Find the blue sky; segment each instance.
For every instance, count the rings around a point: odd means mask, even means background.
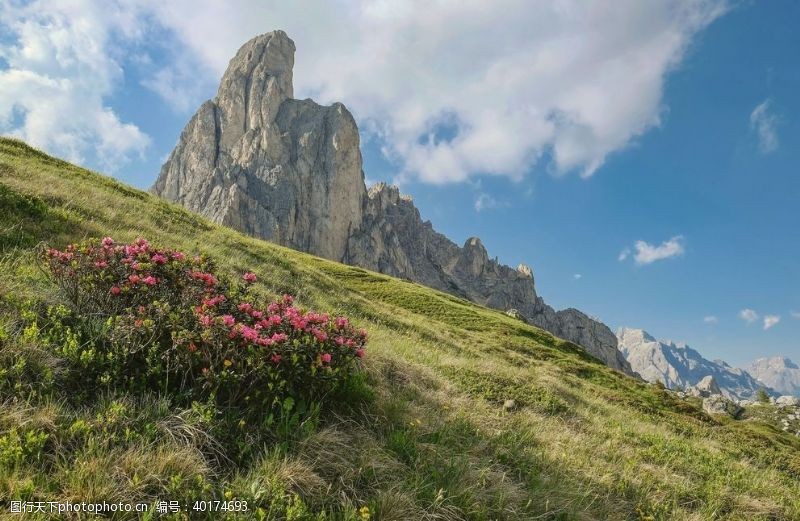
[[[533,267],[539,293],[555,308],[576,307],[615,326],[642,327],[658,338],[686,341],[708,357],[742,364],[756,357],[779,354],[800,360],[800,142],[800,35],[800,4],[788,1],[727,3],[707,1],[631,3],[625,15],[608,15],[590,7],[567,13],[560,7],[527,11],[526,3],[509,2],[508,14],[482,13],[480,7],[461,9],[454,24],[452,11],[432,12],[422,27],[411,10],[388,11],[379,5],[342,3],[338,12],[303,4],[293,9],[240,2],[239,14],[179,5],[166,8],[142,0],[109,7],[78,0],[55,7],[44,2],[10,3],[0,8],[0,129],[142,188],[148,188],[195,107],[212,95],[227,60],[248,37],[282,26],[296,41],[295,92],[325,102],[342,99],[360,121],[366,178],[400,183],[435,227],[458,243],[479,235],[492,256],[511,266],[523,261]],[[392,39],[377,40],[376,32]]]

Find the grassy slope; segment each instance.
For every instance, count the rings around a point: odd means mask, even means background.
[[[171,476],[201,475],[210,488],[207,494],[251,495],[256,489],[263,497],[284,498],[283,515],[308,511],[345,519],[366,504],[379,519],[800,519],[800,440],[765,424],[707,417],[694,405],[610,370],[573,345],[495,311],[407,282],[289,250],[219,227],[176,206],[31,149],[20,142],[2,139],[0,145],[0,296],[47,295],[51,288],[34,261],[33,247],[41,240],[59,246],[88,237],[112,236],[121,241],[143,236],[155,243],[213,255],[223,270],[253,269],[274,291],[294,293],[304,305],[347,314],[369,330],[371,337],[367,368],[376,398],[354,411],[326,414],[318,427],[286,444],[283,451],[265,446],[262,457],[239,469],[220,468],[183,436],[164,436],[160,443],[143,446],[121,439],[100,452],[64,443],[50,449],[49,460],[0,472],[0,500],[25,494],[51,500],[96,498],[149,501],[168,494]],[[131,426],[141,417],[182,418],[164,398],[105,397],[79,411],[60,402],[26,405],[0,396],[0,436],[15,425],[32,422],[58,440],[67,426],[82,418],[96,426],[122,405]],[[501,403],[510,398],[517,402],[517,410],[504,414]]]

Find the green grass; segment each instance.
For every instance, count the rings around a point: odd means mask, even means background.
[[[708,417],[696,404],[610,370],[576,346],[504,314],[409,282],[335,263],[244,236],[135,189],[51,157],[12,139],[0,139],[0,371],[0,439],[0,505],[12,500],[154,502],[157,498],[246,499],[260,510],[228,518],[279,519],[359,519],[359,509],[366,506],[373,520],[509,519],[800,519],[800,439],[764,422]],[[210,255],[230,274],[251,268],[270,291],[293,293],[303,305],[349,316],[371,333],[365,372],[368,386],[348,406],[324,407],[319,420],[286,430],[275,442],[251,447],[247,461],[232,463],[214,435],[216,416],[200,409],[180,409],[167,396],[110,394],[80,404],[58,391],[39,396],[24,375],[47,372],[58,383],[58,364],[44,348],[16,333],[19,303],[30,300],[55,301],[53,286],[35,259],[39,243],[57,246],[107,234],[123,242],[142,235],[157,244]],[[502,403],[514,398],[517,408],[504,412]],[[248,440],[248,426],[242,426],[237,439]]]

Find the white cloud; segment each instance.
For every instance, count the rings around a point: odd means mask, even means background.
[[[751,113],[750,118],[751,129],[757,133],[759,149],[762,153],[768,153],[772,152],[778,148],[779,142],[776,128],[778,120],[777,116],[771,112],[770,106],[771,102],[767,99],[755,107]]]
[[[800,312],[794,311],[790,311],[790,314],[792,318],[800,320]]]
[[[0,25],[19,42],[0,44],[0,56],[10,67],[0,73],[0,129],[78,161],[93,152],[106,164],[146,149],[149,138],[110,109],[106,101],[124,77],[120,64],[127,53],[139,63],[149,63],[149,57],[125,43],[161,46],[170,64],[149,66],[151,74],[138,80],[181,112],[200,104],[203,85],[217,81],[233,54],[250,37],[279,27],[296,41],[295,96],[312,97],[323,103],[342,101],[353,111],[363,130],[381,139],[386,155],[398,164],[401,179],[415,178],[432,183],[458,182],[484,174],[520,179],[538,163],[559,174],[575,171],[589,177],[615,152],[661,122],[664,78],[680,63],[694,36],[727,10],[727,0],[619,0],[611,10],[601,1],[581,3],[519,0],[426,2],[422,0],[338,2],[305,1],[289,2],[186,0],[163,1],[37,0],[23,6],[7,2],[0,3]]]
[[[255,0],[223,2],[180,0],[169,2],[140,0],[152,9],[153,19],[171,31],[186,50],[175,55],[195,58],[219,77],[234,52],[251,36],[281,27],[296,41],[295,96],[311,96],[321,102],[344,101],[362,125],[384,140],[386,153],[401,169],[401,178],[415,178],[432,183],[460,182],[482,173],[519,179],[533,166],[545,160],[555,173],[575,171],[589,177],[610,155],[661,122],[663,88],[666,75],[678,65],[695,35],[725,11],[726,0],[619,0],[611,10],[605,2],[481,1],[314,2],[310,1],[271,3]],[[151,83],[169,100],[181,105],[180,85],[189,83],[176,73],[165,84]],[[447,137],[436,133],[443,125],[448,128]]]
[[[781,317],[777,315],[765,315],[763,319],[763,330],[767,330],[778,324],[780,321]]]
[[[475,210],[478,212],[488,209],[496,208],[498,205],[497,201],[491,196],[485,193],[480,193],[476,199],[474,205]]]
[[[582,278],[582,274],[578,273],[577,273],[573,275],[573,278],[576,280],[580,280]]]
[[[32,144],[77,162],[94,160],[106,169],[113,170],[133,154],[142,155],[151,141],[136,125],[124,122],[105,102],[123,78],[123,72],[115,56],[115,39],[137,39],[140,35],[136,11],[124,4],[75,0],[63,2],[41,0],[23,4],[0,2],[0,28],[7,36],[0,40],[0,56],[6,65],[0,73],[0,132],[17,136]]]
[[[659,245],[654,245],[641,240],[635,242],[633,249],[633,256],[634,260],[637,265],[646,265],[661,260],[683,255],[685,251],[684,245],[685,241],[681,235],[670,238]],[[630,255],[631,250],[627,248],[619,254],[618,260],[623,261]]]
[[[740,318],[749,324],[755,322],[759,317],[758,313],[754,309],[744,308],[739,313],[739,318]]]
[[[703,322],[707,324],[716,324],[720,321],[718,321],[718,317],[711,315],[703,317]]]

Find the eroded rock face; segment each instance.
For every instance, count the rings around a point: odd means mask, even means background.
[[[469,238],[462,248],[434,230],[429,221],[423,221],[411,198],[401,195],[397,187],[379,184],[367,191],[364,182],[358,132],[354,119],[343,105],[321,106],[310,100],[293,100],[292,73],[295,45],[283,31],[275,31],[252,39],[239,50],[223,76],[216,98],[203,104],[186,127],[151,191],[245,233],[313,254],[411,280],[499,310],[514,309],[525,320],[581,346],[613,368],[633,373],[618,349],[615,335],[603,324],[574,309],[556,312],[536,294],[532,270],[524,264],[515,269],[491,260],[479,238]]]

